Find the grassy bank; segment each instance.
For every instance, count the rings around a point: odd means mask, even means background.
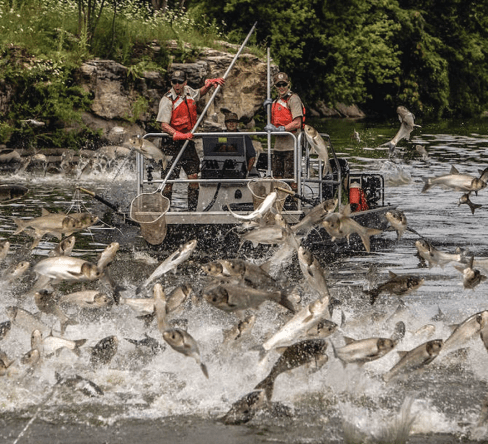
[[[84,138],[97,137],[81,124],[81,113],[90,106],[90,96],[73,82],[73,73],[84,61],[95,58],[112,59],[128,67],[129,80],[137,78],[145,70],[157,70],[164,74],[172,62],[192,62],[202,46],[215,47],[217,40],[227,40],[215,22],[206,21],[205,17],[194,18],[190,12],[171,10],[164,12],[152,11],[135,0],[126,0],[103,3],[99,0],[92,0],[92,10],[88,10],[87,0],[0,0],[0,91],[6,98],[10,94],[15,94],[15,101],[9,103],[8,108],[0,117],[0,143],[17,146],[23,142],[35,147],[50,146],[78,146],[81,134]],[[29,119],[35,119],[47,123],[46,130],[41,135],[30,126],[19,122]],[[60,128],[59,122],[79,128],[76,132],[68,132]],[[169,40],[177,40],[178,46],[169,52],[164,43]],[[161,49],[156,52],[150,48],[157,44]]]

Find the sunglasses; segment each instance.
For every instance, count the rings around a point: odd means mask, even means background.
[[[278,83],[276,85],[277,88],[281,88],[289,86],[287,85],[289,84],[282,82]]]
[[[183,82],[185,81],[175,80],[171,80],[172,85],[181,84],[185,83]]]

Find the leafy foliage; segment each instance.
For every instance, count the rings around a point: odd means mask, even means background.
[[[307,103],[313,104],[320,100],[332,105],[338,102],[356,103],[371,111],[391,115],[399,104],[403,104],[419,115],[438,117],[449,115],[471,115],[481,113],[487,101],[488,72],[487,68],[488,40],[488,0],[448,0],[441,3],[431,0],[344,0],[338,1],[300,0],[202,0],[193,5],[195,10],[213,19],[227,23],[226,30],[230,36],[243,34],[259,17],[258,41],[267,42],[275,62],[292,77],[295,89]]]

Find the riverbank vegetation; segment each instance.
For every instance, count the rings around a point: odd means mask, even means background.
[[[434,0],[352,0],[333,1],[313,0],[114,0],[0,0],[0,86],[4,91],[13,86],[22,94],[0,119],[0,142],[16,137],[23,137],[33,130],[28,127],[15,128],[13,122],[34,117],[79,123],[81,111],[89,106],[90,99],[73,81],[73,72],[82,62],[95,57],[112,59],[128,67],[132,78],[147,69],[158,70],[164,73],[171,63],[193,61],[199,47],[212,46],[220,39],[239,44],[257,19],[258,27],[252,39],[254,50],[265,54],[265,47],[269,44],[274,62],[293,79],[293,88],[310,108],[321,102],[332,107],[335,103],[357,104],[369,115],[392,116],[398,104],[404,105],[419,117],[428,118],[476,116],[488,109],[488,0],[448,0],[441,3]],[[175,48],[169,51],[164,44],[169,40],[177,41]],[[151,44],[160,44],[161,52],[148,51]],[[50,133],[52,144],[58,134]]]

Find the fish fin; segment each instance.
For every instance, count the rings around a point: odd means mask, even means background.
[[[274,350],[280,354],[283,354],[286,350],[289,347],[285,346],[281,346],[283,347],[276,347]]]
[[[26,222],[19,218],[12,218],[14,222],[17,226],[17,230],[12,234],[16,235],[22,232],[26,227]]]
[[[296,310],[294,304],[289,300],[287,295],[283,293],[281,295],[281,300],[280,298],[279,304],[288,309],[291,313],[295,314],[296,312]]]
[[[422,179],[424,182],[424,186],[421,191],[421,193],[425,193],[426,192],[431,188],[432,184],[431,178],[427,178],[423,177]]]
[[[462,273],[464,273],[464,269],[467,267],[463,267],[454,265],[453,267],[457,270]]]
[[[343,310],[341,310],[341,323],[340,327],[343,328],[346,324],[346,316]]]
[[[272,396],[274,388],[274,385],[275,379],[272,374],[269,374],[266,378],[261,381],[254,389],[255,390],[260,390],[260,389],[265,391],[265,394],[268,401],[271,401]]]
[[[355,342],[356,342],[356,340],[352,338],[344,336],[343,338],[344,338],[346,345],[349,345]]]
[[[454,167],[456,166],[451,166],[450,174],[459,174],[459,171]]]
[[[351,208],[350,204],[348,204],[344,206],[341,211],[344,216],[349,217],[351,214]]]
[[[66,330],[67,326],[72,325],[78,325],[79,323],[75,320],[69,318],[64,322],[60,322],[60,325],[61,333],[63,336]]]
[[[457,328],[458,328],[459,324],[452,324],[448,326],[452,332],[453,331]]]
[[[81,355],[80,347],[84,345],[86,343],[87,339],[83,339],[79,340],[75,340],[75,347],[73,351],[78,357]]]
[[[44,208],[41,208],[41,216],[46,216],[51,214],[51,212],[50,212]]]
[[[75,277],[79,277],[83,275],[84,274],[80,272],[80,273],[73,272],[71,271],[67,271],[69,274]]]
[[[200,367],[203,373],[207,379],[209,379],[209,375],[208,370],[205,364],[204,363],[200,363]]]
[[[271,261],[267,261],[265,262],[259,266],[260,268],[268,274],[270,273],[271,267]]]
[[[389,276],[391,279],[397,277],[397,274],[391,271],[387,272],[389,273]]]
[[[397,351],[398,354],[401,360],[408,352],[409,351]]]

